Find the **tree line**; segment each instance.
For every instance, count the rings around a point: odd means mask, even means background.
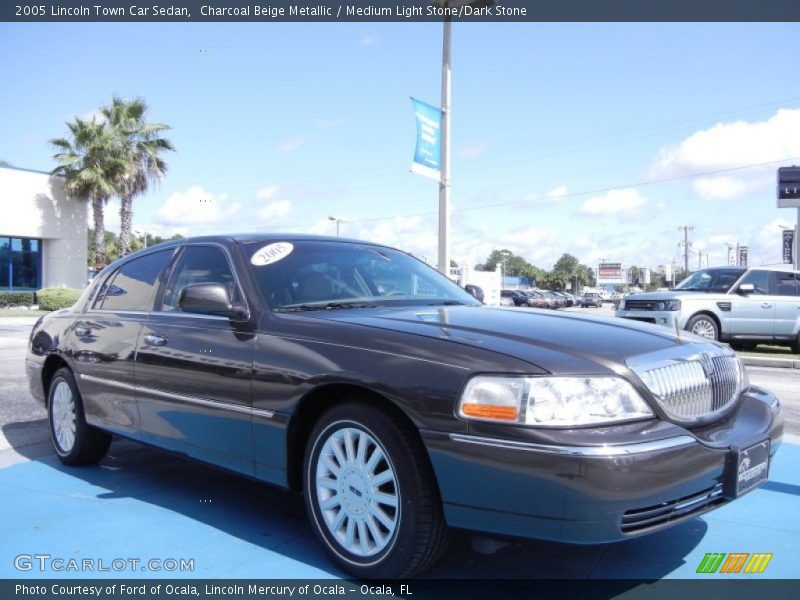
[[[540,287],[557,290],[565,290],[571,283],[571,289],[576,292],[587,286],[596,286],[595,272],[591,267],[581,264],[577,258],[568,253],[564,253],[555,264],[552,270],[548,271],[540,268],[528,262],[524,257],[517,255],[506,249],[493,250],[485,262],[477,265],[475,269],[492,271],[496,270],[497,266],[501,265],[505,276],[526,278]]]

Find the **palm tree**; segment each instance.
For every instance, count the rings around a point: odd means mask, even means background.
[[[59,151],[53,156],[59,164],[50,174],[65,176],[65,192],[73,200],[91,202],[94,222],[94,237],[93,245],[95,269],[99,270],[105,266],[106,260],[104,237],[104,207],[109,198],[117,192],[116,183],[124,172],[126,164],[118,151],[114,136],[110,128],[94,119],[86,120],[76,118],[74,122],[66,124],[70,132],[69,138],[58,138],[49,141]]]
[[[114,96],[111,106],[102,107],[101,111],[113,132],[120,151],[125,158],[126,164],[125,171],[116,183],[116,189],[121,201],[120,208],[120,223],[119,252],[121,257],[131,252],[131,238],[133,211],[132,206],[134,197],[144,194],[152,183],[158,182],[167,171],[167,165],[161,155],[165,151],[173,151],[174,147],[168,139],[161,137],[162,132],[169,129],[167,125],[147,123],[145,119],[148,105],[140,98],[129,101]]]

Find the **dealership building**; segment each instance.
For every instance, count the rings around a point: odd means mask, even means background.
[[[87,279],[87,202],[71,200],[65,195],[63,178],[45,172],[9,167],[0,167],[0,259],[0,291],[33,291],[47,287],[84,288]]]

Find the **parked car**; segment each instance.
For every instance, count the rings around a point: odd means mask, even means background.
[[[527,306],[527,297],[521,291],[515,290],[501,290],[501,298],[510,298],[513,302],[515,306]]]
[[[472,284],[468,284],[463,287],[468,293],[481,302],[484,302],[484,293],[483,289],[479,286]]]
[[[535,308],[542,308],[540,309],[548,308],[548,302],[546,298],[540,293],[534,290],[527,292],[528,297],[529,295],[528,305]]]
[[[500,306],[512,307],[515,306],[514,299],[510,296],[502,296],[501,294],[500,301]]]
[[[564,303],[563,299],[557,296],[551,292],[547,290],[540,290],[539,293],[543,295],[547,299],[548,303],[548,308],[555,309],[563,307]]]
[[[557,291],[551,292],[564,300],[564,306],[569,307],[574,306],[574,301],[573,297],[569,294],[565,292]]]
[[[763,483],[784,429],[778,398],[749,383],[743,366],[729,347],[686,333],[681,335],[621,319],[587,319],[585,315],[514,311],[484,306],[449,279],[408,254],[379,244],[310,235],[209,236],[169,242],[134,253],[106,267],[73,307],[42,316],[32,329],[25,364],[31,394],[46,406],[55,453],[67,465],[89,465],[103,459],[114,433],[304,494],[311,527],[336,564],[356,577],[405,578],[432,565],[445,549],[450,528],[579,543],[605,543],[661,530],[726,504]]]
[[[800,272],[759,267],[747,268],[731,266],[705,269],[696,272],[680,283],[673,291],[635,294],[624,299],[615,314],[619,317],[653,323],[671,328],[683,329],[709,339],[727,341],[743,347],[751,347],[760,342],[789,345],[800,354]]]
[[[594,292],[585,292],[581,299],[581,305],[584,307],[591,307],[602,308],[603,300],[602,296],[598,293]]]

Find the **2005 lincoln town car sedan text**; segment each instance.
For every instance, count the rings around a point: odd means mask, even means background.
[[[684,332],[593,316],[484,306],[437,271],[403,252],[376,244],[316,237],[255,235],[199,238],[158,245],[107,266],[73,307],[42,317],[32,330],[26,368],[33,395],[47,405],[55,451],[67,465],[91,464],[103,458],[115,433],[304,493],[310,521],[336,563],[360,577],[406,577],[431,565],[444,551],[449,527],[578,543],[618,541],[666,527],[725,504],[764,482],[784,428],[777,398],[749,383],[742,364],[726,346]]]

